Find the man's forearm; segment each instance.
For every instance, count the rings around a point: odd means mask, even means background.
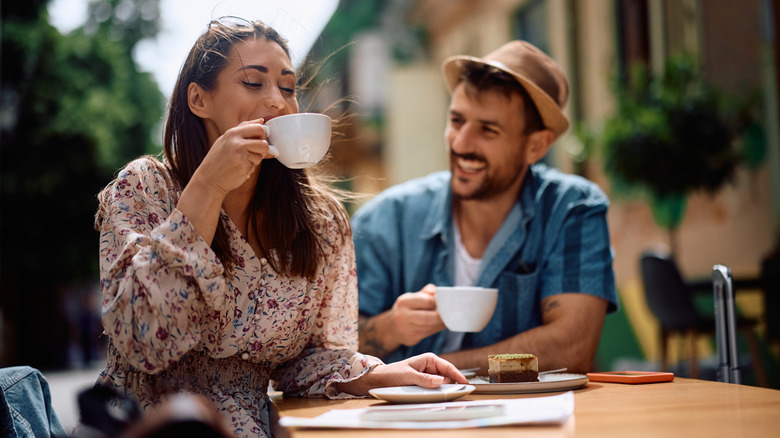
[[[372,355],[384,360],[387,356],[399,347],[400,343],[391,341],[387,335],[387,330],[386,326],[389,315],[388,311],[372,317],[359,316],[358,322],[359,324],[359,351],[362,353]]]
[[[553,369],[565,367],[571,372],[588,372],[596,349],[585,340],[565,340],[550,333],[545,333],[549,327],[542,327],[535,328],[499,342],[488,346],[445,354],[441,356],[461,369],[480,367],[482,373],[487,373],[488,367],[488,355],[492,354],[513,353],[531,353],[539,357],[539,370]]]
[[[543,316],[546,320],[545,324],[515,335],[492,345],[474,349],[454,352],[441,356],[462,369],[466,368],[481,367],[483,374],[487,372],[488,354],[515,353],[532,353],[538,357],[540,371],[566,367],[569,372],[585,373],[589,371],[598,346],[607,306],[606,302],[600,299],[579,294],[564,294],[543,301]],[[561,305],[565,302],[565,311]]]
[[[539,359],[541,369],[551,358],[546,354],[542,354],[539,349],[537,344],[541,343],[539,339],[533,339],[539,334],[533,332],[538,332],[538,328],[525,332],[521,333],[494,344],[483,347],[465,350],[461,350],[442,355],[442,357],[455,365],[460,369],[474,368],[479,367],[481,372],[486,375],[488,370],[488,356],[492,354],[515,353],[530,353],[535,354]]]

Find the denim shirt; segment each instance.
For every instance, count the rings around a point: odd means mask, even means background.
[[[613,257],[606,218],[608,200],[597,185],[581,177],[565,174],[537,163],[529,168],[518,200],[485,251],[476,286],[499,288],[498,305],[488,325],[480,333],[467,333],[461,347],[465,349],[490,345],[542,324],[541,299],[560,293],[583,293],[606,299],[609,312],[614,312],[618,302],[612,265]],[[391,308],[397,297],[406,292],[417,292],[429,282],[440,286],[453,285],[455,256],[450,172],[439,172],[394,186],[375,197],[355,213],[352,222],[357,264],[360,314],[364,316],[374,316]],[[401,346],[385,360],[392,362],[425,352],[441,353],[446,334],[445,330],[422,340],[414,347]]]

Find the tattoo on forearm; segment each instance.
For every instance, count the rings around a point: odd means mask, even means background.
[[[391,352],[380,342],[378,332],[376,328],[376,322],[372,319],[360,317],[359,320],[359,334],[360,338],[359,343],[361,353],[372,355],[382,359]]]
[[[544,304],[543,313],[546,313],[560,306],[557,300],[550,300]]]

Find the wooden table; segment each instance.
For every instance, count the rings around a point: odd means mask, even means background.
[[[575,413],[563,426],[527,426],[450,430],[421,431],[306,429],[293,429],[289,431],[293,438],[366,437],[435,437],[448,438],[480,436],[485,438],[500,437],[591,437],[596,438],[625,437],[651,437],[655,438],[678,437],[780,437],[780,391],[756,387],[682,378],[676,378],[674,382],[635,385],[590,382],[583,388],[575,391]],[[374,399],[337,400],[278,398],[274,402],[281,416],[313,417],[334,409],[354,409],[387,403]],[[538,397],[560,393],[504,395],[471,394],[457,401],[524,397]]]

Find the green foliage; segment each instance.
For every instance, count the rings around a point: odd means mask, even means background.
[[[741,164],[748,169],[755,169],[764,164],[768,153],[768,143],[765,131],[760,122],[760,103],[763,98],[758,92],[747,93],[742,100],[733,100],[729,109],[730,118],[734,120],[734,124],[740,135],[738,139],[739,143],[739,153],[741,160]]]
[[[313,47],[310,56],[315,59],[328,59],[327,64],[322,65],[322,69],[318,72],[318,76],[327,77],[339,76],[348,70],[348,47],[353,41],[356,34],[377,25],[387,2],[380,0],[340,0],[336,10],[321,34],[320,44]]]
[[[687,56],[669,59],[661,76],[654,76],[641,66],[634,66],[626,84],[615,87],[618,111],[605,122],[602,140],[604,148],[605,171],[617,182],[616,188],[640,189],[648,194],[654,208],[654,216],[659,225],[674,230],[682,220],[685,206],[685,195],[696,190],[716,191],[732,178],[740,158],[733,145],[736,129],[730,122],[724,97],[701,78],[693,60]]]
[[[621,298],[623,295],[618,293],[619,303],[616,311],[607,315],[605,319],[595,359],[595,368],[604,370],[611,369],[615,369],[618,360],[633,360],[640,361],[645,359],[643,352],[634,332],[634,328],[630,320],[623,301]]]
[[[89,4],[89,15],[88,20],[84,27],[84,31],[88,34],[94,34],[109,38],[117,42],[121,42],[122,46],[129,51],[142,39],[155,36],[160,31],[160,21],[159,0],[91,0]]]
[[[138,72],[134,62],[121,45],[109,39],[92,37],[77,31],[64,41],[57,63],[73,67],[66,72],[62,82],[72,85],[74,92],[63,95],[58,99],[63,111],[53,125],[53,129],[66,132],[69,127],[78,127],[94,139],[98,149],[99,164],[108,169],[117,169],[131,159],[143,154],[160,152],[159,140],[153,139],[152,135],[161,123],[164,100],[156,83],[149,73]]]
[[[341,47],[352,42],[354,35],[366,29],[373,27],[378,24],[378,21],[385,3],[380,0],[341,0],[333,16],[324,29],[322,34],[323,48],[326,52],[334,52]]]
[[[47,23],[44,8],[34,17],[5,18],[1,31],[3,60],[2,67],[3,101],[15,103],[5,110],[8,115],[2,126],[2,200],[3,206],[2,241],[4,254],[13,248],[16,258],[3,257],[3,273],[18,262],[31,268],[39,263],[41,249],[49,244],[33,245],[47,235],[40,232],[69,218],[78,217],[79,221],[64,228],[67,232],[57,235],[58,243],[69,242],[64,248],[49,249],[75,255],[60,258],[54,269],[61,275],[60,279],[78,278],[95,271],[94,238],[91,219],[97,207],[95,195],[117,169],[127,161],[142,154],[159,151],[159,147],[152,140],[152,133],[161,120],[164,102],[162,95],[149,74],[139,73],[125,45],[112,39],[85,35],[81,30],[65,37]],[[22,238],[24,228],[32,231],[33,235]]]
[[[683,194],[662,195],[651,195],[652,205],[652,212],[655,223],[662,228],[669,230],[675,230],[683,220],[687,205],[687,199]]]
[[[588,160],[593,153],[594,146],[597,140],[596,133],[585,124],[581,122],[575,124],[572,130],[572,136],[577,140],[567,147],[567,151],[571,156],[575,163],[579,164]]]
[[[134,42],[111,37],[99,30],[87,34],[82,28],[65,37],[48,23],[44,2],[36,1],[24,8],[18,1],[8,10],[4,5],[0,35],[2,62],[0,97],[0,225],[0,307],[12,329],[3,332],[17,334],[17,340],[0,339],[0,344],[19,349],[10,355],[18,361],[41,367],[58,366],[68,344],[67,333],[62,329],[64,301],[71,299],[62,292],[70,285],[97,279],[98,235],[93,226],[97,203],[96,195],[110,180],[118,168],[139,155],[159,151],[158,143],[151,139],[161,120],[164,107],[163,96],[149,74],[139,72],[131,57]],[[39,349],[41,338],[56,348]],[[33,308],[36,315],[49,315],[42,318],[28,318]]]
[[[571,158],[574,168],[574,173],[581,176],[588,178],[587,173],[587,164],[593,155],[598,139],[597,133],[584,122],[576,122],[572,129],[572,133],[563,144],[564,148]]]
[[[97,208],[95,194],[111,177],[112,173],[129,159],[158,149],[151,139],[151,132],[160,121],[163,105],[162,95],[148,75],[139,73],[123,46],[115,41],[89,37],[79,32],[65,38],[46,22],[44,14],[34,19],[5,20],[2,29],[3,70],[3,97],[17,103],[9,112],[13,119],[3,126],[2,169],[2,200],[3,204],[2,241],[4,254],[12,248],[17,257],[3,259],[3,271],[19,263],[30,269],[40,264],[40,249],[48,244],[33,245],[48,234],[40,232],[73,218],[80,219],[64,228],[67,232],[58,235],[57,248],[48,250],[64,254],[53,267],[62,280],[81,277],[95,272],[94,237],[91,218]]]

